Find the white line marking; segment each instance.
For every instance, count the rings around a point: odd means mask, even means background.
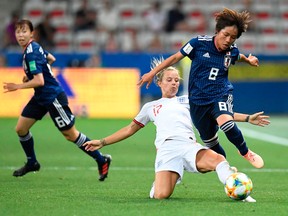
[[[288,139],[286,138],[279,137],[277,136],[264,133],[256,131],[249,129],[241,128],[241,130],[245,136],[255,139],[261,140],[266,142],[270,142],[276,144],[286,146],[288,146]]]
[[[51,167],[48,166],[41,168],[45,170],[62,171],[64,170],[69,171],[74,171],[89,170],[96,171],[97,169],[97,167],[72,167],[74,166],[68,167]],[[243,171],[248,172],[254,172],[269,173],[273,173],[277,172],[284,173],[288,172],[288,169],[273,168],[269,168],[257,169],[252,168],[250,169],[242,169]],[[148,171],[150,172],[155,170],[153,168],[145,167],[112,167],[108,170],[125,171]],[[20,167],[6,166],[0,166],[0,170],[14,170],[19,168]]]

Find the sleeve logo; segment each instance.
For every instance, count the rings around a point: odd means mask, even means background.
[[[35,71],[36,69],[36,62],[34,61],[30,61],[29,64],[30,71]]]
[[[183,50],[188,56],[193,49],[193,47],[189,44],[191,43],[187,43],[184,47]]]

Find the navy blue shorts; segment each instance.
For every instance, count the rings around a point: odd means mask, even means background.
[[[50,113],[49,114],[53,121],[56,127],[61,131],[69,129],[73,126],[75,122],[75,118],[70,109],[68,105],[68,100],[66,94],[63,92],[61,92],[50,105],[46,106],[40,105],[36,100],[34,96],[33,96],[24,108],[21,114],[23,117],[32,118],[37,120],[41,120],[46,113]]]
[[[233,98],[232,93],[228,95],[224,96],[217,101],[207,105],[195,105],[191,100],[189,101],[190,107],[190,112],[193,123],[199,132],[200,136],[202,140],[208,140],[214,137],[217,132],[219,128],[216,120],[220,115],[225,114],[231,115],[233,118]]]

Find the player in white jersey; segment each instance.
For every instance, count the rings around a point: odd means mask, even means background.
[[[128,126],[124,127],[111,135],[99,140],[95,140],[89,141],[83,144],[86,150],[93,151],[97,150],[105,146],[118,142],[127,138],[134,134],[148,123],[153,121],[157,130],[155,144],[157,151],[155,163],[155,180],[150,193],[150,198],[162,199],[169,198],[173,192],[176,184],[182,179],[184,170],[194,173],[205,173],[211,171],[216,171],[220,181],[224,184],[228,176],[235,171],[231,168],[225,157],[208,148],[197,143],[193,130],[192,122],[190,117],[188,96],[176,97],[180,83],[180,78],[178,70],[173,67],[168,67],[157,74],[157,85],[161,88],[162,94],[161,99],[146,103],[138,114]],[[264,116],[262,112],[250,115],[250,123],[263,126],[269,124],[268,116]],[[235,120],[244,122],[246,115],[235,113]],[[255,202],[253,198],[249,197],[244,201]],[[162,61],[154,60],[154,67]]]

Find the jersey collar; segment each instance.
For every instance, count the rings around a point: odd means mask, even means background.
[[[31,43],[35,40],[31,39],[29,41],[23,50],[23,54],[29,45]]]

